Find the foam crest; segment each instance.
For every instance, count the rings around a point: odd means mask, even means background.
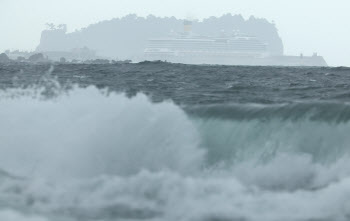
[[[259,221],[284,220],[289,221],[329,220],[346,221],[349,216],[350,193],[349,136],[350,124],[346,121],[322,121],[300,118],[294,120],[271,116],[265,119],[245,118],[219,118],[207,116],[190,115],[172,102],[153,103],[142,93],[130,99],[123,94],[110,93],[93,87],[82,88],[76,87],[66,91],[55,88],[52,94],[42,93],[47,89],[37,88],[0,90],[0,141],[0,219],[40,221],[117,220],[223,221],[232,220]]]
[[[166,102],[159,104],[152,104],[142,93],[130,100],[122,94],[109,93],[90,87],[84,89],[77,87],[50,99],[45,99],[41,94],[41,90],[30,90],[15,89],[11,91],[3,91],[0,95],[0,116],[1,120],[0,133],[2,144],[0,148],[0,168],[23,176],[42,175],[55,177],[66,176],[92,176],[102,174],[115,174],[126,175],[136,173],[142,169],[157,171],[165,169],[188,172],[197,168],[204,152],[197,148],[199,142],[197,131],[182,110],[170,102]]]
[[[16,212],[18,211],[9,210],[5,210],[1,211],[0,209],[0,220],[13,221],[48,221],[46,218],[42,217],[35,216],[31,216],[27,214],[23,214]]]
[[[259,221],[282,220],[292,221],[299,220],[346,220],[350,211],[348,207],[350,191],[350,178],[345,178],[326,187],[312,190],[282,191],[273,191],[256,188],[241,183],[233,176],[222,175],[218,176],[185,176],[170,171],[156,172],[143,171],[130,177],[106,176],[94,178],[87,180],[60,185],[54,185],[36,180],[32,181],[10,180],[0,185],[0,203],[5,203],[9,207],[14,207],[19,214],[29,211],[32,214],[37,214],[52,220],[146,220],[156,221],[161,220],[240,220]]]

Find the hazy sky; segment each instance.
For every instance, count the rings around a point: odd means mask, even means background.
[[[135,13],[141,16],[152,14],[159,16],[174,16],[180,18],[193,18],[200,19],[210,16],[220,16],[225,13],[240,14],[247,18],[252,15],[265,18],[276,23],[283,41],[286,54],[299,55],[302,51],[306,56],[316,52],[325,57],[329,65],[336,66],[343,65],[350,66],[350,0],[214,0],[106,0],[0,0],[0,52],[9,49],[18,49],[33,50],[39,43],[41,31],[45,28],[45,23],[64,23],[68,25],[68,31],[72,31],[100,21],[117,17],[121,17],[130,13]]]

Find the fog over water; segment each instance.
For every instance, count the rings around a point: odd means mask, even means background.
[[[129,1],[123,0],[114,1],[110,0],[94,1],[86,1],[78,0],[73,2],[68,0],[56,1],[34,0],[30,1],[22,0],[0,0],[0,29],[3,34],[0,43],[0,51],[8,49],[20,49],[33,50],[39,43],[41,31],[45,28],[45,23],[50,22],[58,24],[63,23],[68,24],[68,31],[73,31],[101,21],[124,16],[130,13],[135,13],[141,16],[152,14],[159,16],[175,16],[179,18],[191,18],[200,19],[212,16],[220,16],[226,13],[241,14],[246,18],[252,16],[265,18],[275,22],[284,44],[286,54],[297,55],[301,54],[310,55],[316,51],[325,58],[329,65],[333,66],[350,65],[347,53],[350,49],[348,22],[350,18],[348,11],[350,4],[348,0],[323,1],[310,0],[306,2],[301,0],[291,1],[251,0],[246,1],[240,0],[235,1],[219,0],[214,2],[193,0],[165,1],[155,0],[145,1],[133,0]]]
[[[184,0],[0,0],[0,221],[308,221],[350,221],[350,57],[349,0],[279,0],[220,0],[214,1]]]

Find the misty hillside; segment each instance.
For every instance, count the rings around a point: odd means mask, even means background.
[[[66,33],[65,28],[46,30],[42,31],[41,39],[36,51],[68,51],[74,48],[80,48],[87,47],[96,51],[98,55],[122,59],[127,59],[141,56],[149,38],[162,37],[169,35],[170,31],[179,32],[183,31],[183,20],[172,17],[163,18],[152,16],[145,18],[134,15],[129,15],[122,18],[118,18],[93,24],[76,32]],[[227,14],[220,17],[212,17],[199,21],[193,21],[193,32],[202,35],[217,36],[222,30],[229,31],[238,30],[244,33],[258,37],[260,40],[268,44],[268,49],[272,54],[279,55],[283,55],[283,46],[282,41],[274,24],[270,23],[265,19],[256,18],[252,17],[246,20],[240,15],[235,15]]]

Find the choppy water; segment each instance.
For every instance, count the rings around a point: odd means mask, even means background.
[[[61,221],[162,220],[179,221],[297,221],[350,220],[350,68],[315,68],[196,66],[162,63],[143,63],[119,65],[34,65],[22,64],[0,65],[0,220]]]

